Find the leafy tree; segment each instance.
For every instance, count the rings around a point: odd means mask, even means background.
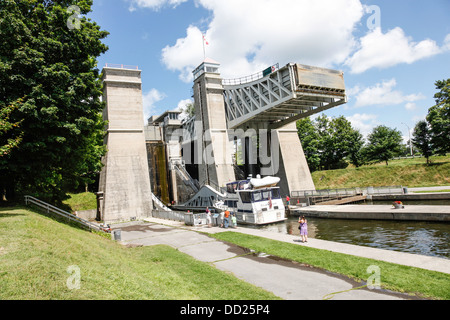
[[[387,166],[389,160],[400,153],[402,149],[402,137],[401,132],[395,129],[388,128],[387,126],[382,125],[373,129],[372,133],[368,137],[368,143],[364,151],[365,156],[368,161],[378,162],[385,161]]]
[[[298,133],[304,152],[308,164],[311,171],[315,171],[320,170],[320,163],[319,146],[319,142],[320,138],[314,124],[309,117],[299,120],[296,125]]]
[[[358,167],[362,165],[363,162],[359,152],[364,144],[364,140],[362,134],[351,126],[351,122],[347,120],[344,116],[340,116],[331,120],[329,129],[332,140],[329,151],[331,163],[335,165],[342,163],[344,159],[349,159],[351,163]]]
[[[429,109],[427,120],[430,124],[431,136],[431,142],[436,153],[444,156],[448,152],[450,152],[450,79],[439,81],[436,82],[436,88],[441,91],[435,94],[436,105]]]
[[[184,108],[181,108],[182,114],[183,112],[183,117],[186,119],[190,119],[194,117],[195,115],[195,107],[193,103],[189,103],[185,105]]]
[[[317,118],[313,123],[309,118],[303,119],[297,122],[297,130],[311,171],[323,169],[334,169],[347,167],[348,163],[344,160],[347,158],[354,164],[358,166],[362,165],[362,159],[360,155],[360,151],[364,143],[363,136],[356,130],[352,128],[351,124],[346,118],[342,116],[330,119],[325,114]]]
[[[103,106],[99,99],[102,94],[102,88],[96,58],[101,54],[107,51],[107,47],[101,42],[108,34],[95,23],[84,17],[79,19],[79,25],[75,24],[75,28],[70,28],[68,23],[73,17],[73,11],[68,11],[69,6],[77,5],[83,15],[91,11],[92,0],[25,0],[1,0],[0,5],[0,38],[2,42],[0,49],[0,120],[3,128],[0,134],[0,142],[3,152],[0,156],[0,175],[4,190],[9,190],[6,198],[12,198],[14,189],[54,200],[64,199],[67,190],[90,180],[89,173],[98,170],[101,156],[105,150],[100,142],[104,125],[100,116]]]
[[[413,134],[412,142],[415,147],[418,148],[422,155],[426,157],[427,163],[429,163],[429,158],[433,153],[431,142],[432,137],[431,132],[429,125],[426,121],[419,121],[416,125]]]
[[[22,140],[23,133],[20,129],[21,120],[14,123],[10,122],[11,114],[18,109],[18,104],[14,104],[9,106],[6,106],[0,110],[0,157],[7,157],[15,147],[16,149]]]

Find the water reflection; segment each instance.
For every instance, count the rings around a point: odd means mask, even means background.
[[[450,258],[450,223],[409,222],[358,220],[348,220],[328,219],[308,218],[309,237],[326,240],[391,250],[445,258]],[[298,228],[298,217],[291,217],[284,223],[275,224],[261,227],[258,227],[262,229],[295,235],[300,235]]]

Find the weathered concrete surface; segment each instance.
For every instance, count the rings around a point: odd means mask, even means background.
[[[404,209],[395,209],[391,206],[387,205],[374,205],[370,206],[352,205],[341,206],[337,205],[322,206],[318,205],[291,210],[291,214],[296,215],[303,215],[312,217],[342,219],[357,219],[380,220],[392,220],[415,221],[429,221],[450,222],[450,206],[418,206],[420,205],[408,206],[406,204]]]
[[[272,159],[272,165],[273,167],[279,164],[278,172],[274,172],[274,175],[281,178],[280,187],[283,196],[290,195],[292,191],[315,190],[315,186],[304,153],[298,134],[296,127],[296,123],[294,122],[286,126],[281,129],[277,130],[277,138],[280,148],[280,155],[279,159]],[[276,143],[273,140],[272,143]]]
[[[123,69],[103,68],[104,98],[106,105],[103,115],[103,119],[108,121],[107,134],[105,141],[108,151],[103,160],[105,166],[102,171],[100,177],[99,191],[104,194],[100,209],[102,220],[108,223],[119,221],[127,221],[135,219],[140,219],[151,216],[152,202],[148,163],[144,132],[141,78],[141,71]]]
[[[215,62],[211,64],[206,59],[202,65],[206,72],[194,80],[194,86],[193,90],[194,94],[196,121],[202,122],[202,130],[197,132],[197,140],[203,142],[203,156],[199,163],[199,179],[200,185],[208,184],[217,185],[224,188],[227,183],[235,181],[235,176],[232,158],[233,150],[232,144],[228,139],[228,131],[227,127],[224,103],[222,79],[217,72],[211,72],[207,71],[210,66],[219,67]]]

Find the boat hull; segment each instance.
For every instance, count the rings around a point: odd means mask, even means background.
[[[236,212],[236,219],[238,224],[255,225],[257,226],[262,225],[272,224],[282,222],[287,220],[285,212],[280,210],[275,211],[271,211],[273,212],[267,211],[263,212],[249,213]]]

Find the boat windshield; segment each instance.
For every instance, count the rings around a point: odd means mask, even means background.
[[[249,203],[254,202],[267,201],[270,199],[274,200],[275,199],[281,199],[280,193],[280,189],[269,189],[267,190],[257,190],[245,192],[239,192],[240,196],[243,203]]]
[[[227,192],[230,193],[235,194],[237,190],[244,190],[247,188],[250,181],[248,180],[244,180],[242,181],[238,181],[231,183],[227,184]]]

